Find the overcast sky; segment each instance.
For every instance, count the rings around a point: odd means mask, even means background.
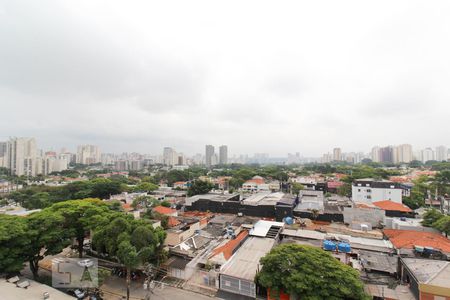
[[[99,144],[104,152],[132,151],[159,154],[166,145],[188,154],[204,152],[204,144],[228,144],[231,154],[265,152],[283,157],[289,152],[299,152],[305,156],[319,156],[337,146],[346,151],[367,151],[374,145],[410,143],[417,148],[442,144],[450,146],[450,1],[211,1],[128,1],[0,0],[0,140],[12,136],[35,136],[40,147],[58,150],[63,146],[73,149],[79,143]]]

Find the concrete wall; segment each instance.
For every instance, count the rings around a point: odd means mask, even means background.
[[[182,231],[174,231],[168,230],[167,233],[166,239],[164,244],[170,246],[174,246],[182,242],[195,234],[195,230],[201,229],[200,228],[200,224],[198,221],[197,223],[191,224],[189,229]]]
[[[368,223],[372,225],[372,227],[378,227],[381,222],[385,223],[385,213],[383,210],[375,208],[368,208],[348,207],[344,207],[343,215],[345,224],[351,224],[355,222]]]
[[[429,227],[425,227],[420,225],[419,220],[415,219],[406,219],[406,221],[402,221],[398,218],[394,218],[386,217],[385,228],[389,229],[408,230],[412,230],[416,231],[425,232],[440,233],[439,231],[433,228]]]
[[[227,275],[220,274],[220,289],[224,291],[236,294],[238,294],[254,298],[255,296],[256,298],[256,286],[254,282],[229,276]]]

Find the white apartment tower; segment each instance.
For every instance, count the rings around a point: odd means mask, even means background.
[[[425,163],[428,161],[435,160],[435,154],[432,148],[425,148],[427,149],[423,149],[421,153],[421,160],[424,164]]]
[[[380,147],[378,146],[376,146],[372,148],[371,153],[371,158],[373,162],[379,162],[381,161],[380,154]]]
[[[19,176],[36,176],[38,173],[38,167],[37,154],[38,154],[36,142],[34,138],[18,138],[10,138],[6,145],[5,165],[11,172],[11,174]]]
[[[413,159],[413,153],[412,146],[409,144],[403,144],[394,147],[393,155],[394,157],[394,163],[410,163]]]
[[[165,147],[163,151],[163,164],[167,166],[173,166],[178,164],[178,155],[176,151],[173,148],[169,147]]]
[[[80,164],[84,164],[88,165],[91,164],[100,163],[101,161],[101,154],[98,146],[92,145],[79,145],[77,149],[77,153],[76,162]]]
[[[448,148],[446,146],[440,145],[442,146],[437,146],[435,152],[435,157],[437,161],[447,161],[448,159]]]
[[[341,161],[342,159],[342,153],[341,148],[334,148],[333,151],[333,160],[336,161]]]

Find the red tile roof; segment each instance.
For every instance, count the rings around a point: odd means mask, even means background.
[[[157,206],[153,208],[153,212],[154,211],[161,214],[168,215],[175,213],[177,211],[174,209],[162,206]]]
[[[126,203],[122,203],[122,208],[127,211],[132,210],[131,204]]]
[[[247,184],[252,183],[259,184],[263,184],[265,183],[264,179],[251,179],[249,180],[248,180],[244,183]]]
[[[383,200],[385,201],[381,201],[373,202],[374,205],[384,210],[391,211],[409,212],[413,212],[412,211],[410,208],[403,204],[394,202],[390,200]]]
[[[248,231],[244,230],[246,231],[241,231],[236,238],[231,240],[225,244],[213,250],[213,254],[209,257],[212,257],[220,253],[223,253],[225,259],[227,260],[233,255],[234,251],[239,245],[247,236],[248,235]]]
[[[174,227],[182,223],[177,219],[174,217],[170,216],[168,219],[168,226],[170,227]]]
[[[397,249],[408,248],[412,249],[415,245],[425,247],[432,247],[448,253],[450,253],[450,240],[438,233],[426,232],[422,232],[411,230],[406,230],[384,229],[383,232]]]

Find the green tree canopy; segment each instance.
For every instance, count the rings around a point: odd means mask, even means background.
[[[258,283],[274,292],[276,294],[282,290],[287,293],[299,296],[302,299],[333,299],[367,299],[358,271],[338,261],[330,254],[318,248],[310,246],[293,244],[283,244],[273,249],[266,256],[261,259],[262,268],[260,273],[257,276]]]
[[[93,242],[96,248],[100,252],[107,253],[112,257],[116,257],[127,269],[127,299],[129,298],[130,278],[131,270],[146,262],[152,262],[158,265],[163,252],[163,245],[166,235],[162,228],[154,229],[152,225],[145,220],[136,220],[129,216],[122,215],[118,215],[108,224],[98,229],[95,233],[93,238]]]
[[[93,230],[98,226],[108,224],[108,217],[112,212],[105,203],[98,199],[85,199],[83,200],[72,200],[56,203],[49,208],[50,211],[59,213],[64,219],[63,226],[67,234],[76,239],[80,259],[83,254],[83,246],[85,237],[89,232],[89,230]]]
[[[133,188],[134,193],[135,192],[150,192],[155,190],[158,189],[158,185],[154,184],[150,182],[142,182],[138,184]]]
[[[64,217],[60,214],[47,209],[32,214],[26,218],[28,226],[27,238],[29,239],[29,243],[25,249],[25,253],[34,277],[38,277],[39,261],[48,255],[54,255],[59,253],[70,244],[69,236],[63,227]]]
[[[292,193],[298,196],[300,192],[300,191],[304,189],[304,186],[301,184],[297,182],[293,182],[292,185]]]
[[[437,210],[433,208],[428,210],[427,210],[423,216],[422,225],[428,227],[433,227],[434,222],[435,223],[444,216],[442,213]]]
[[[26,250],[29,245],[27,219],[22,217],[0,214],[0,270],[1,270],[7,273],[17,272],[21,270],[26,260]]]
[[[195,180],[189,188],[187,194],[189,195],[187,196],[192,196],[201,194],[205,194],[212,190],[214,187],[215,186],[211,183],[206,181],[200,180]]]
[[[439,230],[444,233],[445,233],[446,236],[450,235],[450,216],[443,216],[433,223],[433,227]]]
[[[350,197],[352,193],[352,187],[350,183],[344,183],[344,184],[339,187],[338,186],[337,193],[340,196],[346,197]]]

